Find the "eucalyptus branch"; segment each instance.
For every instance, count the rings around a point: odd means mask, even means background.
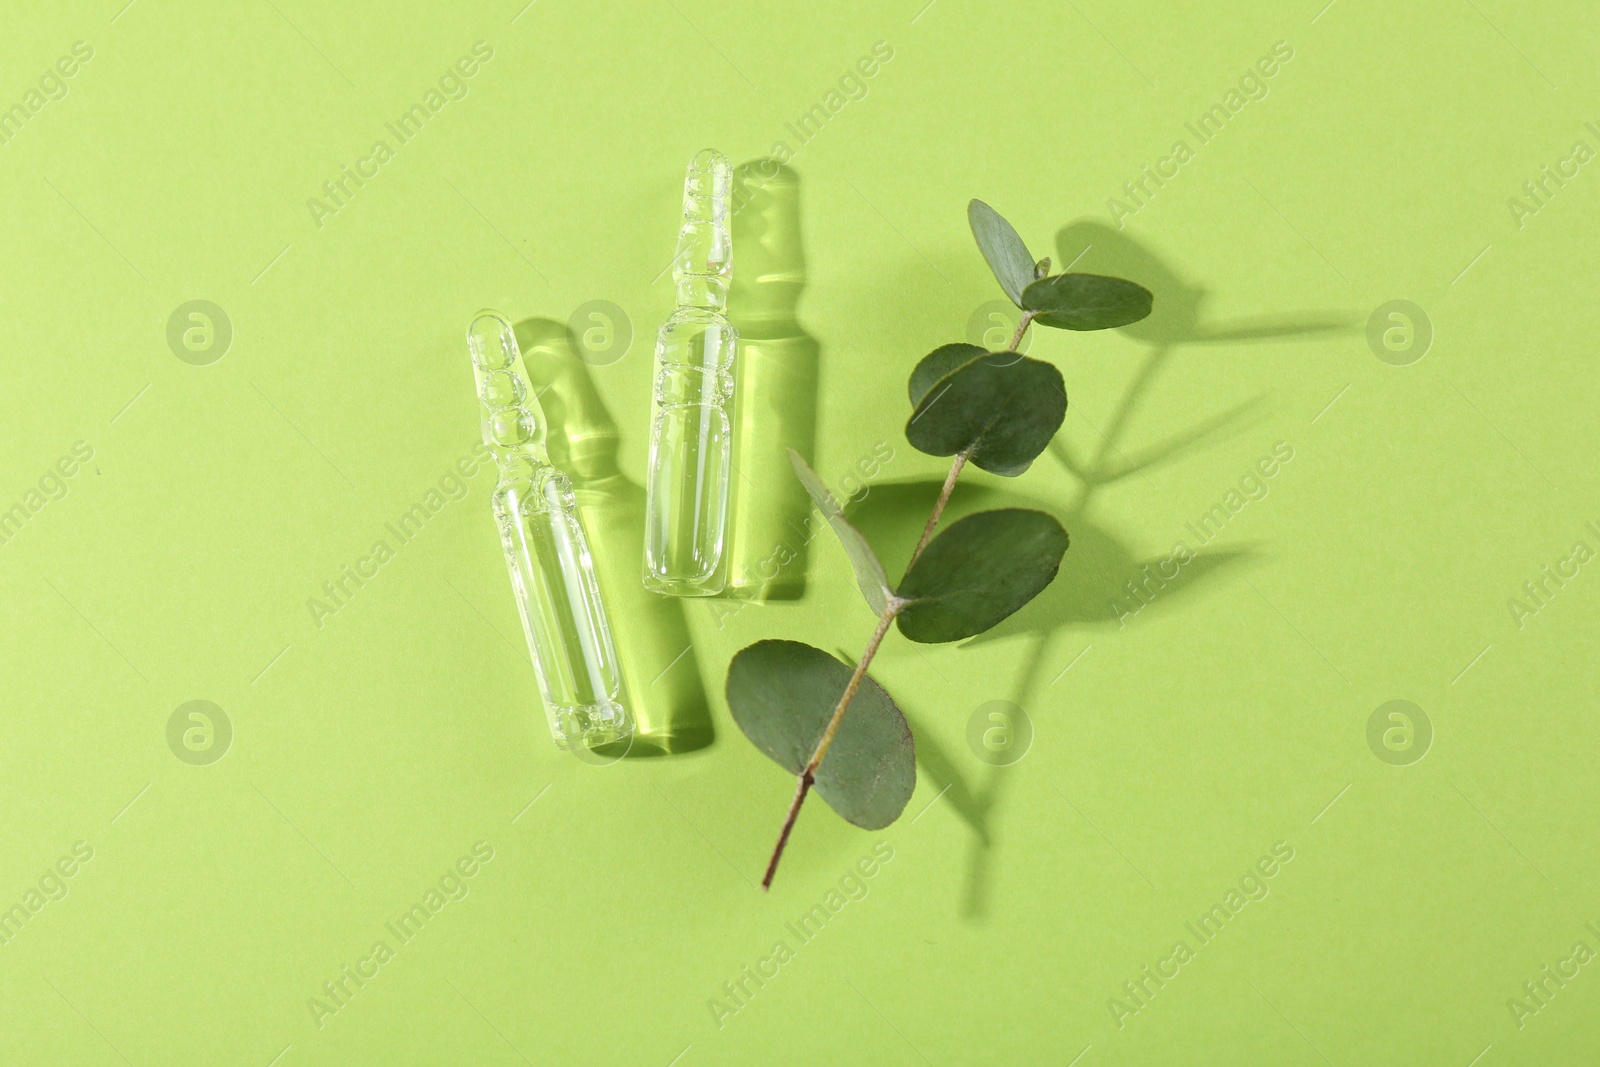
[[[797,787],[762,882],[763,891],[768,890],[801,807],[815,779],[815,773],[832,743],[845,713],[894,618],[905,602],[891,596],[881,616],[874,632],[833,712],[829,722],[811,757],[797,781]]]
[[[769,889],[777,867],[801,807],[815,779],[815,773],[832,743],[844,716],[896,615],[907,602],[891,594],[881,615],[874,633],[856,666],[809,761],[797,780],[797,787],[762,882],[763,890]],[[957,454],[947,475],[922,534],[907,565],[907,574],[931,539],[961,472],[972,452],[969,448]]]
[[[1065,418],[1067,397],[1061,373],[1052,365],[1016,353],[1033,321],[1064,330],[1106,330],[1136,322],[1151,313],[1152,293],[1128,280],[1088,274],[1050,274],[1050,260],[1034,260],[1014,228],[985,203],[968,204],[968,220],[981,253],[1021,315],[1003,360],[973,344],[953,343],[936,348],[917,363],[908,382],[912,409],[904,431],[909,445],[930,456],[954,458],[902,577],[894,587],[868,539],[845,517],[834,495],[801,455],[789,450],[796,474],[840,541],[861,591],[879,617],[870,640],[853,669],[837,656],[803,642],[769,639],[745,647],[729,662],[727,692],[730,712],[747,737],[798,781],[761,884],[768,889],[823,760],[838,743],[824,800],[840,814],[862,828],[879,829],[899,818],[916,789],[916,749],[904,713],[867,671],[892,626],[917,643],[951,643],[988,631],[1034,598],[1056,577],[1069,537],[1055,516],[1022,507],[981,511],[940,526],[957,481],[968,464],[1002,477],[1020,476],[1045,449]],[[854,705],[853,730],[841,735],[842,720]],[[820,737],[812,731],[823,712],[829,715]],[[797,768],[795,754],[810,747],[810,756]]]

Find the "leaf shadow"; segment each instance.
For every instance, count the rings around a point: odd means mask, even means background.
[[[1036,706],[1039,693],[1062,676],[1043,684],[1043,669],[1055,637],[1060,633],[1097,627],[1115,629],[1125,624],[1109,606],[1114,594],[1129,598],[1118,583],[1138,577],[1168,557],[1139,558],[1114,531],[1098,523],[1079,506],[1035,497],[1003,484],[975,480],[958,482],[945,512],[952,519],[980,510],[1003,507],[1031,507],[1061,518],[1072,540],[1059,576],[1036,598],[992,630],[961,643],[964,648],[1022,636],[1032,645],[1005,698],[1024,708]],[[969,779],[951,753],[939,744],[933,731],[922,727],[923,712],[914,716],[902,702],[902,709],[912,723],[919,766],[940,790],[948,790],[948,800],[972,834],[961,911],[964,920],[979,921],[987,916],[996,839],[993,831],[1011,769],[986,764]],[[900,574],[943,483],[938,478],[876,484],[845,509],[849,518],[875,546],[894,546],[879,553],[891,574]],[[1217,573],[1248,563],[1256,554],[1250,549],[1199,551],[1137,612],[1168,612]]]
[[[1125,232],[1096,219],[1079,219],[1059,229],[1056,240],[1058,263],[1071,263],[1073,271],[1108,274],[1137,281],[1156,296],[1150,316],[1119,331],[1142,344],[1157,348],[1182,346],[1276,341],[1305,336],[1355,331],[1360,317],[1341,309],[1260,315],[1219,322],[1208,321],[1204,312],[1211,291],[1180,276],[1155,250]]]
[[[980,787],[969,784],[952,755],[938,741],[934,731],[926,727],[923,715],[914,716],[902,706],[902,712],[911,724],[916,741],[916,756],[920,769],[939,789],[936,799],[944,796],[971,833],[967,871],[962,897],[961,917],[970,920],[981,919],[988,914],[990,880],[987,875],[992,859],[994,840],[991,830],[991,815],[999,806],[1008,776],[1004,767],[989,765]]]

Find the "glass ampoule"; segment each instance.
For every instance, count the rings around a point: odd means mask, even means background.
[[[733,260],[729,220],[733,170],[725,156],[707,148],[689,163],[684,189],[682,223],[673,266],[677,305],[657,334],[653,416],[646,486],[646,516],[643,579],[646,587],[669,595],[702,596],[720,594],[726,583],[725,551],[727,538],[732,432],[729,414],[737,336],[725,313]]]
[[[551,733],[558,747],[586,749],[628,737],[632,724],[620,700],[618,661],[588,545],[569,479],[548,461],[544,422],[510,323],[492,310],[476,315],[466,333],[479,398],[483,439],[496,463],[497,479],[491,502],[520,616],[540,686]]]
[[[529,319],[516,324],[517,335],[545,420],[547,453],[552,463],[570,478],[581,520],[590,539],[597,575],[610,617],[626,630],[615,641],[624,702],[633,728],[629,756],[639,757],[696,750],[711,745],[715,733],[688,622],[686,601],[650,591],[639,580],[638,553],[644,527],[645,491],[641,483],[627,477],[618,462],[621,434],[597,387],[592,367],[580,356],[567,325],[546,319]]]

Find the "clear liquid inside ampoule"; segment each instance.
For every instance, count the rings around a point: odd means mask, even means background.
[[[619,700],[620,685],[617,660],[588,549],[576,516],[571,486],[563,474],[549,466],[518,459],[504,466],[491,503],[503,540],[518,608],[535,663],[553,736],[562,747],[591,747],[624,737],[631,727]]]
[[[644,581],[653,590],[680,595],[714,595],[722,590],[726,580],[722,564],[726,539],[727,501],[731,467],[731,429],[725,405],[732,391],[732,372],[736,335],[721,313],[709,310],[680,308],[661,329],[657,347],[656,414],[652,430],[646,523]]]

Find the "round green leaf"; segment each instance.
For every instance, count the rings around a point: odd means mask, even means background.
[[[854,669],[823,650],[796,641],[765,640],[740,650],[729,665],[726,687],[727,702],[735,722],[755,746],[792,774],[802,774]],[[908,723],[891,698],[869,675],[863,678],[815,778],[814,790],[847,821],[867,829],[885,828],[900,815],[914,790],[916,775],[914,744]]]
[[[1039,313],[1034,321],[1057,328],[1081,331],[1100,330],[1124,326],[1147,317],[1151,311],[1154,296],[1145,288],[1125,279],[1090,274],[1068,273],[1031,282],[1023,291],[1019,305],[1026,310]]]
[[[949,456],[969,452],[969,461],[985,471],[1006,476],[1020,475],[1045,448],[1064,419],[1067,403],[1062,376],[1055,366],[1011,352],[984,354],[962,363],[924,389],[906,426],[906,437],[912,446],[929,455]],[[945,351],[956,346],[946,346],[923,358],[926,365]],[[914,371],[912,392],[915,396],[917,384]]]
[[[932,387],[943,377],[976,358],[987,355],[987,350],[979,346],[959,342],[944,345],[931,352],[919,361],[909,378],[908,391],[913,408],[919,405]]]
[[[1020,305],[1023,291],[1035,278],[1035,262],[1022,240],[1013,227],[992,208],[981,200],[972,199],[968,208],[969,224],[982,254],[1004,290],[1012,300]]]
[[[1068,535],[1057,520],[1044,512],[1027,509],[1003,509],[976,513],[957,521],[934,538],[910,567],[896,594],[909,602],[896,616],[901,632],[912,641],[934,643],[961,640],[986,631],[1022,607],[1053,581],[1068,545]]]

